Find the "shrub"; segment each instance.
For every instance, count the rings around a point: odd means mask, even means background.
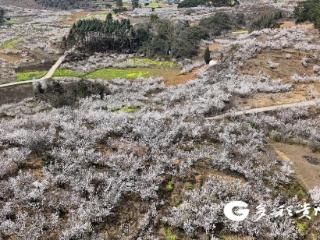
[[[83,98],[92,95],[99,95],[102,99],[105,94],[109,92],[107,88],[101,84],[83,80],[79,81],[71,81],[67,82],[61,81],[55,81],[51,80],[42,85],[41,87],[41,83],[37,83],[35,90],[35,97],[40,100],[48,102],[55,107],[60,107],[66,105],[73,105],[80,99],[78,98]]]
[[[263,15],[255,20],[254,21],[251,26],[251,30],[258,30],[266,28],[275,28],[279,27],[279,25],[278,20],[282,18],[283,15],[281,11],[275,11],[277,12],[272,12],[263,14]]]
[[[216,13],[216,14],[210,17],[202,19],[201,20],[199,24],[203,29],[207,30],[210,34],[210,35],[217,36],[224,32],[229,30],[232,29],[233,26],[232,21],[229,15],[225,13]]]
[[[120,7],[112,9],[112,11],[116,14],[128,11],[129,10],[125,7]]]
[[[237,29],[245,27],[246,23],[246,19],[244,14],[239,13],[235,14],[229,14],[221,12],[218,12],[212,16],[205,18],[201,19],[199,25],[204,31],[208,33],[212,36],[218,36],[228,31],[233,29]]]
[[[200,40],[208,37],[208,34],[202,28],[196,27],[191,26],[186,22],[173,23],[167,20],[162,20],[158,19],[151,22],[150,23],[151,32],[149,40],[145,41],[140,51],[145,53],[148,57],[161,56],[166,56],[178,58],[190,58],[197,54],[198,49]]]
[[[294,15],[298,23],[302,22],[307,21],[313,22],[317,28],[320,28],[320,2],[317,0],[305,0],[307,1],[299,2],[298,5],[294,11]]]
[[[206,5],[207,1],[208,0],[185,0],[183,1],[178,4],[178,8],[185,8],[192,7],[196,7],[200,5]]]

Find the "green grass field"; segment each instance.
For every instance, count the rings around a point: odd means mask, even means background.
[[[80,78],[85,76],[85,73],[80,73],[72,70],[66,69],[57,69],[55,73],[54,72],[54,77],[76,77]]]
[[[130,58],[123,62],[116,64],[116,67],[126,67],[130,68],[147,67],[168,68],[179,68],[180,66],[180,65],[172,61],[159,61],[147,58]]]
[[[59,69],[55,72],[53,76],[56,77],[76,77],[81,78],[102,79],[109,80],[119,78],[123,78],[131,80],[134,79],[141,77],[150,77],[151,75],[147,70],[131,69],[115,69],[109,68],[107,69],[102,69],[86,74],[88,73],[81,73],[74,71],[66,69]],[[45,71],[32,71],[28,72],[19,72],[16,77],[17,81],[25,81],[34,79],[38,79],[44,76],[47,72]]]
[[[17,45],[22,41],[18,38],[13,38],[11,39],[6,41],[2,44],[0,48],[5,49],[15,50],[17,49]]]
[[[133,58],[129,60],[133,61],[135,64],[140,65],[138,64],[145,65],[156,66],[160,67],[164,67],[175,68],[179,67],[179,64],[176,63],[172,61],[159,61],[147,58]]]
[[[17,81],[25,81],[29,80],[38,79],[42,77],[46,74],[46,71],[32,71],[30,72],[20,72],[16,74],[16,77]]]
[[[123,78],[131,80],[134,79],[142,77],[149,77],[151,76],[149,72],[147,70],[131,69],[115,69],[109,68],[107,69],[101,69],[90,73],[85,76],[85,77],[95,79],[102,79],[109,80],[117,78]]]
[[[54,73],[53,77],[70,77],[98,79],[102,79],[109,80],[118,78],[122,78],[132,80],[138,78],[145,78],[155,76],[162,76],[163,71],[166,69],[176,70],[179,71],[179,66],[177,63],[170,61],[158,61],[146,58],[132,58],[123,63],[129,68],[110,68],[100,69],[92,72],[86,73],[82,73],[67,69],[59,69]],[[17,81],[23,81],[42,78],[46,73],[46,71],[32,71],[28,72],[19,72],[16,77]]]
[[[46,71],[32,71],[30,72],[21,72],[17,73],[16,77],[17,81],[25,81],[34,79],[38,79],[44,76],[48,72]],[[65,69],[59,69],[54,73],[54,77],[78,77],[80,78],[84,76],[86,74],[76,72],[71,70]]]

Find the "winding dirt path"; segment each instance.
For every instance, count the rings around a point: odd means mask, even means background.
[[[220,120],[229,117],[233,117],[245,115],[250,114],[254,114],[266,112],[274,111],[292,108],[299,107],[304,107],[313,106],[319,104],[320,104],[320,98],[312,100],[295,103],[287,104],[271,106],[267,107],[257,108],[232,112],[228,112],[224,114],[215,116],[213,117],[205,118],[208,120]]]
[[[50,69],[47,73],[46,75],[39,79],[30,80],[26,81],[16,82],[4,84],[0,85],[0,88],[4,88],[12,86],[20,85],[24,85],[33,83],[38,82],[44,80],[46,80],[50,78],[54,75],[55,72],[59,67],[65,59],[68,53],[67,51],[63,56],[60,57]]]

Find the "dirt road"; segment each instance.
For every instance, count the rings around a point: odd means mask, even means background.
[[[238,111],[234,112],[230,112],[220,115],[208,118],[205,119],[210,120],[220,120],[229,117],[233,117],[245,115],[250,114],[254,114],[266,112],[281,110],[291,108],[300,107],[304,107],[313,106],[319,104],[320,104],[320,100],[319,98],[313,100],[295,103],[279,105],[271,106],[267,107],[257,108],[245,110]]]
[[[51,78],[62,63],[66,57],[68,53],[65,53],[64,55],[60,57],[50,69],[45,76],[39,79],[30,80],[26,81],[16,82],[4,84],[0,85],[0,88],[4,88],[12,86],[21,85],[31,84],[32,83],[37,82]]]

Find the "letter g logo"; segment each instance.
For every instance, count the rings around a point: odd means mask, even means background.
[[[248,207],[248,204],[244,202],[240,201],[233,201],[228,203],[227,203],[224,208],[224,213],[227,218],[233,221],[241,221],[245,220],[248,216],[250,211],[247,207]],[[236,212],[233,210],[236,208],[238,208]]]

